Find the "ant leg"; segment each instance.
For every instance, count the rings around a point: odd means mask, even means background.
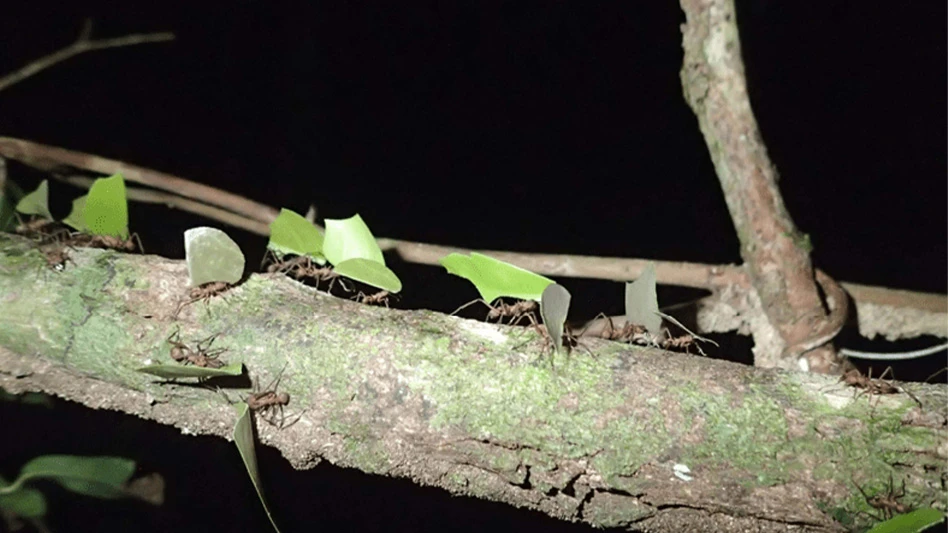
[[[137,233],[132,233],[130,237],[134,239],[137,244],[139,251],[143,254],[145,253],[141,240]]]
[[[464,304],[448,315],[453,316],[462,310],[478,302],[483,304],[488,307],[492,307],[481,299],[475,299]]]

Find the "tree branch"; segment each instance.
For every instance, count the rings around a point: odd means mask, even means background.
[[[133,34],[121,37],[95,40],[91,39],[92,23],[91,19],[86,19],[78,37],[75,42],[55,52],[31,62],[17,70],[0,78],[0,91],[9,87],[44,70],[83,52],[145,44],[170,41],[175,38],[173,33],[167,32],[140,34]]]
[[[49,271],[42,255],[26,238],[0,235],[0,386],[12,392],[40,389],[97,408],[118,410],[179,427],[185,432],[229,437],[235,417],[219,387],[233,400],[248,389],[247,379],[201,385],[161,383],[135,369],[150,362],[172,363],[167,337],[178,327],[185,341],[218,334],[214,347],[229,348],[220,358],[245,365],[252,377],[264,385],[287,364],[280,389],[291,394],[290,413],[303,413],[299,422],[282,431],[261,422],[260,439],[278,448],[296,468],[309,468],[323,460],[377,474],[401,476],[459,494],[497,500],[602,527],[641,527],[656,531],[694,530],[711,525],[792,525],[812,531],[837,531],[832,512],[851,513],[866,507],[849,477],[863,484],[903,477],[916,506],[946,501],[939,477],[946,474],[946,386],[905,385],[922,403],[921,409],[906,393],[876,398],[858,394],[825,376],[762,369],[596,340],[554,361],[540,337],[530,329],[493,325],[425,311],[399,311],[370,307],[317,292],[285,277],[257,275],[218,298],[186,307],[175,321],[171,318],[187,287],[184,262],[91,249],[76,249],[65,271]],[[687,465],[690,475],[676,477],[675,465]]]
[[[269,223],[280,213],[277,209],[232,193],[161,172],[94,155],[7,137],[0,137],[0,156],[43,170],[72,185],[88,188],[93,180],[64,172],[68,166],[108,175],[122,172],[128,181],[142,183],[168,193],[128,186],[127,195],[131,200],[166,204],[264,236],[269,236]],[[694,304],[696,320],[686,322],[699,333],[721,333],[735,330],[745,334],[755,330],[750,323],[761,311],[750,294],[754,290],[742,267],[731,265],[711,265],[695,263],[655,261],[657,268],[657,280],[661,284],[707,289],[714,294]],[[912,292],[842,282],[843,287],[855,302],[860,332],[870,339],[880,334],[891,340],[928,335],[948,338],[948,299],[943,295]],[[481,249],[481,252],[544,275],[625,281],[636,279],[651,260],[559,254],[535,254]],[[452,252],[469,253],[469,249],[386,238],[377,240],[383,250],[397,252],[404,261],[437,266],[441,258]]]
[[[796,368],[800,364],[810,370],[827,373],[838,372],[840,361],[829,343],[833,337],[825,334],[832,326],[832,319],[825,315],[804,235],[798,231],[785,207],[777,185],[777,173],[769,159],[749,101],[733,0],[680,0],[688,22],[682,27],[684,55],[681,78],[686,100],[696,115],[707,145],[741,244],[741,254],[770,327],[755,330],[755,364],[768,367]]]

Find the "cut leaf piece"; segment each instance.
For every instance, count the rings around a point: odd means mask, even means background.
[[[251,412],[246,402],[241,402],[235,405],[238,418],[234,428],[233,438],[263,507],[274,530],[280,532],[266,502],[262,489],[255,452],[255,443]]]
[[[90,233],[94,235],[115,236],[125,240],[129,237],[128,226],[128,212],[124,180],[121,174],[116,174],[108,178],[99,178],[94,181],[89,191],[83,212],[82,217]]]
[[[270,237],[267,247],[272,250],[280,256],[291,254],[311,257],[320,264],[325,264],[325,259],[322,254],[324,238],[317,228],[308,220],[293,211],[283,208],[277,218],[270,225]]]
[[[42,478],[54,480],[67,489],[80,494],[101,498],[112,499],[125,496],[124,486],[135,471],[135,461],[118,457],[85,457],[66,455],[49,455],[38,457],[30,461],[21,469],[19,478],[12,485],[21,484],[29,479]]]
[[[154,365],[138,368],[137,371],[149,374],[166,379],[191,378],[205,378],[225,376],[239,376],[243,374],[243,367],[242,363],[237,363],[224,366],[220,368],[201,367],[190,365],[187,366],[178,364],[174,365],[163,365],[165,364]]]
[[[374,237],[360,215],[357,214],[347,219],[325,219],[326,230],[322,253],[334,267],[345,261],[358,258],[374,261],[383,265],[385,264],[383,255]]]
[[[48,182],[44,179],[37,188],[37,189],[21,198],[16,207],[16,211],[25,214],[39,216],[51,221],[53,218],[49,210],[48,203]]]
[[[72,203],[72,208],[68,216],[62,220],[62,222],[80,232],[88,232],[89,230],[85,222],[84,213],[85,206],[87,201],[88,195],[84,195],[74,199]]]
[[[439,261],[450,273],[467,279],[473,283],[484,301],[489,303],[499,297],[503,296],[528,300],[540,301],[544,290],[554,282],[550,279],[513,265],[473,251],[469,256],[453,252]]]
[[[212,282],[222,282],[233,284],[239,281],[243,275],[245,263],[245,258],[238,245],[224,232],[218,229],[210,227],[196,227],[185,231],[184,235],[186,259],[189,275],[189,286],[195,287]]]
[[[401,291],[402,287],[402,283],[392,270],[384,265],[371,260],[360,258],[354,258],[342,262],[334,266],[333,270],[336,274],[388,291],[393,294]]]
[[[659,310],[656,287],[656,273],[654,263],[649,263],[638,278],[633,282],[626,284],[625,298],[626,316],[627,323],[645,327],[650,334],[657,336],[661,333],[661,316],[658,314]]]
[[[927,530],[931,527],[940,523],[945,520],[946,514],[933,508],[923,508],[904,514],[900,514],[873,527],[868,533],[920,533]]]
[[[561,285],[554,283],[547,286],[542,293],[541,300],[540,309],[543,322],[553,342],[554,352],[558,353],[562,345],[562,339],[571,299],[570,293]]]

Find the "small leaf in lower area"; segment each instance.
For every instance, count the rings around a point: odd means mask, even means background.
[[[19,478],[14,484],[30,479],[42,478],[54,480],[67,489],[80,494],[101,498],[111,499],[125,496],[124,487],[135,470],[135,461],[118,457],[86,457],[66,455],[47,455],[32,459],[21,469]]]
[[[898,515],[890,519],[880,523],[870,529],[868,533],[920,533],[930,528],[943,522],[946,517],[945,513],[932,508],[925,508]]]
[[[189,276],[189,286],[195,287],[214,282],[221,282],[229,284],[236,284],[243,276],[245,261],[244,255],[237,244],[224,231],[211,227],[195,227],[185,231],[184,236],[186,260]]]
[[[626,284],[625,301],[627,324],[644,326],[651,335],[658,336],[661,332],[661,318],[658,314],[659,310],[656,287],[656,272],[654,263],[649,263],[640,276],[633,282]]]
[[[53,218],[49,210],[48,201],[48,184],[47,180],[43,180],[37,188],[37,189],[21,198],[16,207],[16,211],[23,214],[39,216],[47,220],[52,220]]]
[[[550,336],[554,348],[554,352],[559,352],[562,345],[562,339],[571,299],[570,293],[561,285],[554,283],[547,286],[544,290],[541,297],[540,309],[544,324]]]
[[[21,487],[10,494],[0,494],[0,508],[19,517],[28,518],[38,518],[45,515],[47,507],[45,498],[39,490],[33,488]]]
[[[255,489],[274,530],[279,532],[263,493],[255,452],[255,440],[253,428],[251,411],[247,403],[239,402],[235,407],[237,414],[237,421],[234,428],[233,438]]]
[[[149,374],[166,379],[195,378],[205,379],[205,378],[229,376],[239,376],[243,374],[244,368],[242,363],[228,365],[218,368],[177,365],[154,365],[138,368],[137,371]]]

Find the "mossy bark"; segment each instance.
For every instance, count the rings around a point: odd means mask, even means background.
[[[871,493],[881,490],[891,475],[906,482],[905,504],[945,508],[947,387],[904,384],[921,402],[921,407],[908,394],[866,397],[826,376],[756,368],[608,342],[589,342],[571,354],[552,357],[542,338],[530,329],[491,325],[426,311],[402,311],[371,307],[318,292],[284,277],[254,276],[221,296],[185,307],[176,319],[172,315],[187,291],[184,262],[98,250],[74,250],[64,271],[49,270],[41,253],[28,240],[0,234],[0,386],[12,392],[32,390],[52,393],[93,407],[118,410],[179,427],[186,432],[230,437],[235,413],[227,403],[250,391],[250,380],[164,383],[135,369],[150,363],[172,363],[166,338],[177,329],[186,342],[217,334],[214,346],[229,349],[220,357],[228,363],[243,362],[251,379],[265,387],[286,366],[278,387],[291,395],[288,414],[302,413],[299,422],[283,430],[260,422],[260,439],[278,448],[297,469],[309,468],[323,460],[373,473],[404,477],[456,493],[500,501],[599,526],[664,531],[746,527],[824,531],[845,529],[868,519],[858,511],[871,511],[853,481]]]

